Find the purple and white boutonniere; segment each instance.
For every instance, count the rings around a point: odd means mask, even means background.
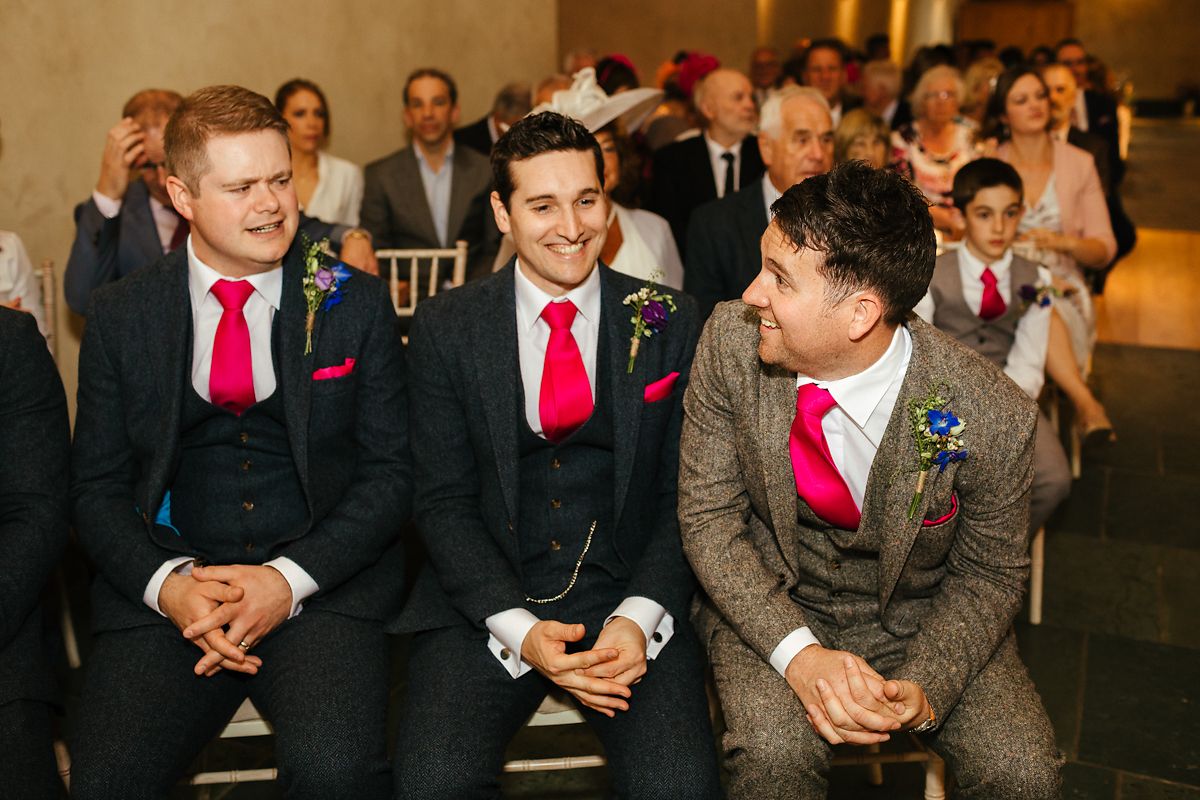
[[[669,315],[677,310],[672,295],[659,292],[655,280],[661,273],[655,272],[642,288],[626,297],[622,303],[633,308],[635,313],[630,319],[634,327],[630,347],[627,372],[632,373],[642,337],[651,337],[655,333],[660,333],[666,329]]]
[[[1062,291],[1050,284],[1022,284],[1018,290],[1023,312],[1032,306],[1045,307],[1050,306],[1053,298],[1062,296]]]
[[[317,310],[328,310],[342,301],[343,297],[342,284],[351,278],[351,272],[340,261],[329,266],[323,258],[329,241],[312,242],[305,235],[304,242],[305,272],[303,286],[307,307],[306,324],[306,343],[304,355],[309,355],[312,351],[312,336],[315,324]]]
[[[910,418],[918,456],[919,472],[916,490],[908,510],[908,518],[912,519],[920,503],[929,471],[936,465],[941,473],[950,462],[966,460],[968,451],[960,435],[965,428],[965,424],[948,408],[949,402],[942,396],[945,386],[933,390],[926,398],[909,400]]]

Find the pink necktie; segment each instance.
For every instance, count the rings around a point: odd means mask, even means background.
[[[833,461],[821,425],[821,418],[837,404],[828,391],[810,383],[799,387],[797,399],[797,413],[791,428],[790,439],[790,453],[798,494],[820,518],[840,529],[857,530],[861,515],[842,476]]]
[[[570,329],[578,309],[568,300],[560,303],[548,302],[541,315],[551,329],[545,357],[539,400],[539,414],[544,434],[548,440],[557,443],[563,440],[587,420],[593,409],[591,388],[579,349]]]
[[[1006,304],[997,289],[997,279],[989,267],[985,267],[981,275],[981,281],[984,286],[979,315],[984,321],[990,321],[998,318],[1006,312]]]
[[[255,402],[250,338],[248,326],[242,309],[255,287],[248,281],[236,281],[218,280],[210,290],[224,308],[215,335],[209,385],[211,402],[239,415]]]

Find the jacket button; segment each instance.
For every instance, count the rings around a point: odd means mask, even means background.
[[[503,660],[508,660],[511,656],[511,651],[507,648],[502,648],[500,652],[500,658]]]
[[[247,472],[251,469],[252,463],[250,460],[245,460],[241,463],[240,467],[243,472]]]
[[[556,470],[561,467],[561,461],[557,458],[552,458],[550,462],[550,467]]]
[[[247,542],[245,545],[245,550],[248,552],[252,552],[255,548],[254,542]]]
[[[552,509],[559,509],[561,506],[561,501],[557,499],[553,499],[549,502]]]
[[[549,546],[551,551],[557,551],[561,549],[561,543],[556,540],[550,540]]]
[[[149,524],[150,520],[148,513],[149,512],[142,512],[142,518],[144,522],[144,523]]]
[[[254,510],[254,502],[246,500],[242,504],[243,510],[248,512]]]
[[[247,432],[241,432],[238,437],[240,442],[244,443],[248,442],[249,436]]]

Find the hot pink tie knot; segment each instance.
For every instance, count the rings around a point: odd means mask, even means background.
[[[797,411],[820,418],[837,404],[828,390],[820,388],[813,382],[799,387],[797,397]]]
[[[577,307],[569,300],[561,302],[551,302],[546,305],[541,314],[542,319],[544,319],[552,330],[569,330],[578,311]]]
[[[804,500],[816,515],[835,527],[850,530],[856,530],[860,523],[860,512],[842,476],[833,460],[822,428],[821,419],[836,403],[829,391],[810,383],[799,387],[797,395],[797,413],[791,428],[789,446],[792,465],[798,495]]]
[[[231,281],[222,279],[213,284],[211,291],[225,311],[241,311],[248,299],[254,291],[254,286],[248,281]]]

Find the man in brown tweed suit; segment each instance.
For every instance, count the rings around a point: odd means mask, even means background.
[[[738,302],[719,304],[701,337],[686,398],[679,486],[681,533],[686,553],[705,591],[696,611],[697,630],[708,647],[728,728],[724,741],[732,797],[824,797],[832,743],[876,743],[901,730],[918,730],[949,763],[963,798],[1057,798],[1060,760],[1048,718],[1016,651],[1011,628],[1028,576],[1027,534],[1036,408],[994,365],[909,314],[926,290],[934,265],[934,239],[928,211],[918,192],[897,176],[852,163],[794,186],[772,207],[775,217],[762,239],[763,269]],[[968,455],[930,470],[915,504],[920,466],[909,403],[927,404],[934,394],[964,426],[957,434]]]

